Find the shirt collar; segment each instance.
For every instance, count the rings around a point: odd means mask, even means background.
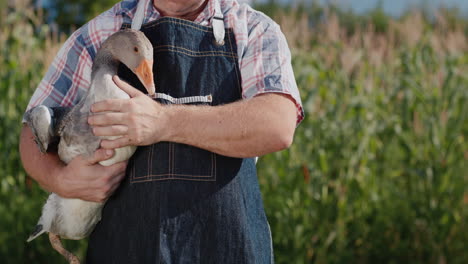
[[[121,9],[118,14],[126,16],[131,20],[133,19],[137,8],[138,0],[125,0],[121,2]],[[213,17],[215,13],[215,5],[214,0],[209,0],[206,6],[204,9],[193,22],[197,23],[201,23],[205,21],[209,21]],[[158,19],[162,16],[153,5],[153,0],[139,0],[141,1],[145,1],[146,9],[145,13],[145,17],[143,23],[147,23],[154,20]]]
[[[208,21],[214,16],[215,12],[215,5],[214,1],[217,1],[215,0],[208,0],[208,2],[205,8],[204,9],[198,16],[194,21],[196,23],[201,23],[205,21]],[[220,0],[216,0],[218,1]]]

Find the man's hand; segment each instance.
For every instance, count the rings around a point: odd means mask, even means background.
[[[98,162],[111,158],[114,153],[113,150],[98,149],[92,157],[86,158],[82,156],[77,156],[68,164],[61,169],[55,179],[55,192],[62,197],[67,198],[76,198],[88,201],[97,202],[105,202],[117,188],[122,180],[124,179],[127,162],[122,162],[106,167],[99,164]]]
[[[97,136],[122,136],[115,140],[103,140],[100,146],[106,149],[113,149],[131,145],[149,145],[160,141],[164,135],[163,131],[164,117],[163,111],[164,107],[114,75],[113,81],[132,98],[128,99],[111,99],[102,101],[94,104],[91,109],[96,114],[88,118],[89,125],[93,126],[93,133]]]
[[[100,161],[108,159],[113,156],[114,151],[101,149],[97,150],[92,157],[86,158],[82,156],[75,157],[69,164],[64,164],[59,158],[57,152],[40,153],[34,141],[33,133],[29,127],[25,125],[22,130],[20,140],[20,150],[22,162],[25,169],[28,174],[39,183],[41,187],[50,192],[54,192],[63,197],[68,198],[77,198],[88,201],[101,202],[105,201],[115,190],[125,175],[126,162],[117,163],[111,166],[106,167],[99,164]]]

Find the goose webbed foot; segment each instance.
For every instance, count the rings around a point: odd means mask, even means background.
[[[67,259],[67,261],[71,264],[80,264],[80,262],[78,258],[70,252],[65,249],[62,244],[59,236],[55,234],[49,232],[49,239],[51,244],[54,249]]]

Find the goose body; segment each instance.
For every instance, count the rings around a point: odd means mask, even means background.
[[[63,121],[63,127],[60,132],[61,139],[59,144],[58,151],[59,156],[62,161],[67,164],[74,158],[79,155],[91,156],[99,146],[101,139],[109,139],[109,137],[95,137],[87,121],[89,115],[91,104],[107,99],[126,99],[130,97],[127,94],[117,87],[112,80],[112,75],[105,71],[97,73],[92,83],[88,97],[79,104],[72,108]],[[38,223],[42,228],[41,233],[38,233],[28,239],[30,241],[44,232],[50,232],[58,235],[63,238],[77,240],[85,238],[92,231],[94,227],[101,218],[101,210],[105,203],[98,203],[85,201],[78,199],[71,199],[63,198],[53,192],[48,198],[43,208],[42,215]],[[115,155],[110,159],[100,162],[101,165],[108,166],[129,159],[137,148],[133,146],[115,149]]]
[[[67,164],[78,155],[92,156],[99,147],[101,139],[113,139],[118,137],[98,137],[94,135],[87,121],[91,106],[95,103],[107,99],[126,99],[130,97],[113,82],[112,76],[117,74],[118,64],[122,62],[137,75],[150,94],[154,93],[154,87],[152,69],[153,50],[151,44],[141,31],[125,30],[113,34],[104,42],[97,54],[92,68],[91,85],[86,96],[65,115],[58,124],[55,124],[56,128],[52,128],[51,113],[45,106],[39,106],[30,110],[25,117],[35,136],[35,140],[41,151],[45,151],[55,131],[60,137],[58,152],[60,159]],[[48,198],[43,208],[42,214],[34,231],[29,238],[28,242],[45,232],[51,233],[67,239],[81,239],[89,235],[101,218],[101,210],[105,203],[90,202],[77,199],[69,199],[63,198],[53,192]],[[113,157],[100,163],[101,165],[108,166],[129,159],[136,149],[135,145],[116,149]]]

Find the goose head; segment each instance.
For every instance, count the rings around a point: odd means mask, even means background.
[[[130,29],[126,29],[117,32],[110,36],[103,44],[97,55],[95,63],[98,62],[99,53],[102,53],[104,57],[111,57],[111,60],[117,60],[124,64],[136,75],[147,90],[150,95],[155,94],[155,88],[152,69],[153,63],[153,48],[151,43],[142,32]],[[104,63],[110,63],[108,59],[104,59]]]

